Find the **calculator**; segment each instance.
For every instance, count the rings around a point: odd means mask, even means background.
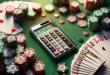
[[[44,21],[31,27],[30,30],[31,32],[35,37],[46,49],[53,57],[57,59],[58,58],[62,57],[63,56],[69,52],[75,49],[77,47],[75,45],[65,34],[51,19],[48,19]]]

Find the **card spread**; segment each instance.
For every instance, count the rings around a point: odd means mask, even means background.
[[[94,36],[90,37],[90,38],[86,43],[82,45],[78,52],[75,56],[73,60],[72,59],[71,70],[71,75],[95,75],[93,74],[100,75],[110,75],[110,56],[109,58],[110,52],[110,45],[109,47],[110,41],[109,43],[110,39],[110,32],[108,31],[103,31],[96,33]]]

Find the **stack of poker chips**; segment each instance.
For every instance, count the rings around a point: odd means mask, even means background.
[[[71,11],[76,13],[80,11],[79,4],[80,3],[73,1],[75,2],[71,2],[70,7],[70,9]]]
[[[26,74],[24,75],[29,75],[29,73],[30,73],[34,74],[32,75],[43,74],[45,70],[45,64],[41,61],[36,61],[36,57],[35,50],[32,48],[26,48],[25,50],[26,44],[26,36],[23,34],[11,35],[7,35],[9,36],[3,35],[5,34],[1,32],[0,35],[1,33],[0,40],[0,68],[1,66],[0,71],[0,75],[1,73],[1,72],[9,75],[21,75]],[[6,40],[3,39],[5,38]],[[29,69],[30,68],[32,69]]]
[[[84,8],[88,10],[93,10],[94,8],[94,0],[86,0],[84,4]]]
[[[102,13],[104,18],[105,17],[109,16],[110,12],[110,10],[106,7],[101,7],[100,10]]]
[[[88,27],[90,30],[97,31],[98,27],[99,27],[98,22],[98,18],[94,16],[89,16],[88,21]]]

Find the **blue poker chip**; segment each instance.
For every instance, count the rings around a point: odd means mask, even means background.
[[[10,57],[14,56],[15,52],[14,49],[9,48],[5,48],[3,52],[4,57]]]
[[[20,70],[18,66],[14,64],[10,64],[12,65],[6,66],[6,71],[8,74],[15,75],[20,75]]]
[[[13,62],[14,64],[14,58],[12,57],[10,58],[4,58],[4,60],[3,60],[5,65],[7,65],[7,66],[12,64]]]

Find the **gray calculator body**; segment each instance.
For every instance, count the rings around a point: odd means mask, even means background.
[[[56,59],[61,57],[67,53],[75,49],[76,47],[74,43],[62,32],[64,31],[61,31],[59,27],[53,22],[51,21],[53,20],[48,19],[44,21],[31,27],[30,29],[31,33],[35,36],[35,38],[39,39],[38,40],[47,50],[55,59],[56,57]]]

